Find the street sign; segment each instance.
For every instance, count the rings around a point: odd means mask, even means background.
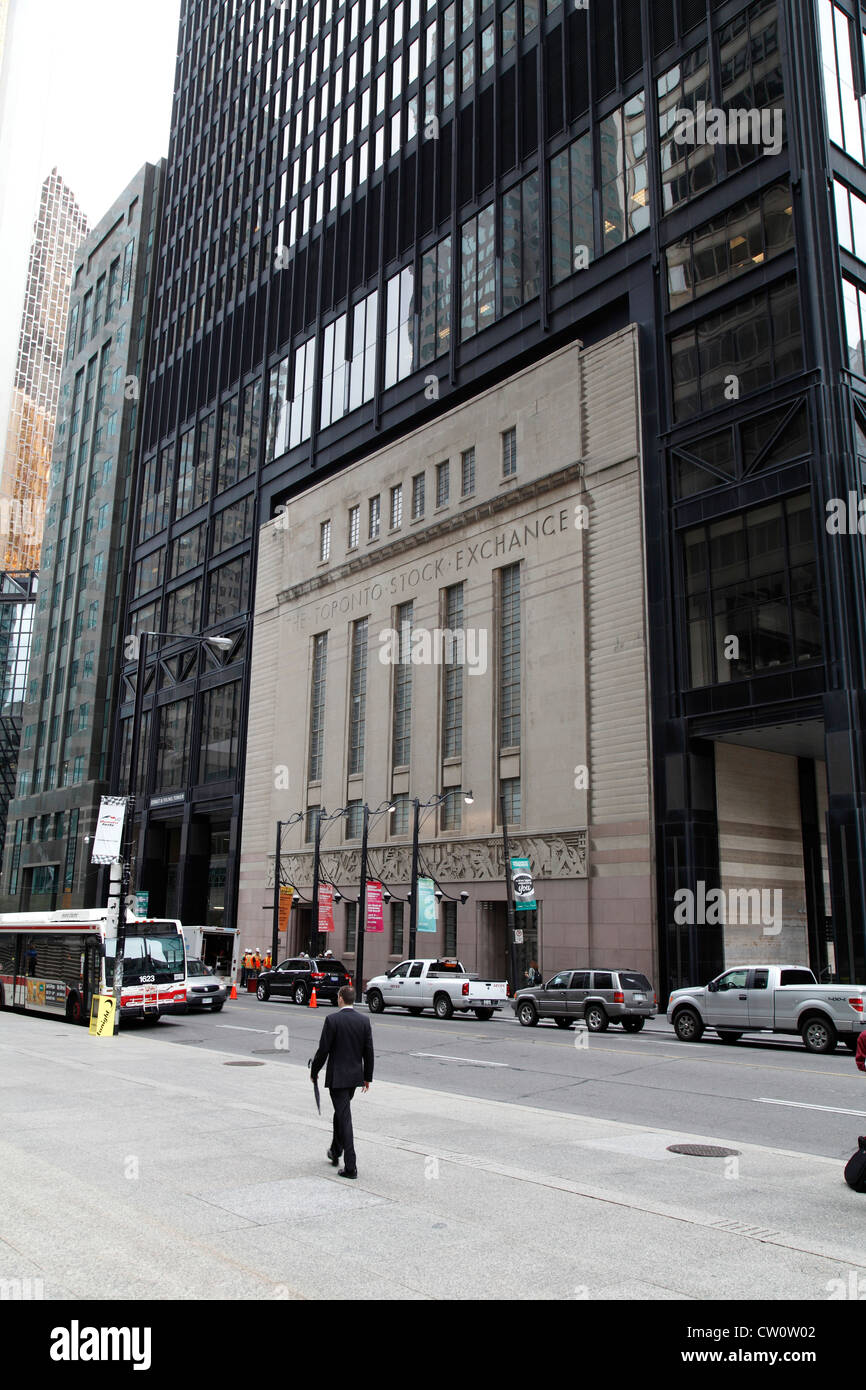
[[[137,891],[134,896],[135,898],[135,914],[139,917],[146,918],[148,914],[149,902],[149,891]]]

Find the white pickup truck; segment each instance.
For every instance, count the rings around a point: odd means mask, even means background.
[[[807,1050],[816,1053],[832,1053],[840,1040],[855,1051],[859,1034],[866,1028],[866,987],[847,984],[819,984],[809,967],[790,965],[764,965],[729,969],[705,986],[673,990],[667,1006],[667,1018],[681,1041],[699,1041],[706,1027],[714,1028],[724,1043],[735,1043],[746,1033],[762,1031],[800,1035]]]
[[[403,1007],[414,1015],[420,1015],[424,1009],[432,1008],[438,1018],[449,1019],[456,1012],[473,1011],[478,1019],[487,1020],[507,1002],[507,981],[485,981],[467,973],[459,960],[450,959],[420,959],[403,961],[386,974],[372,978],[366,985],[366,1002],[371,1013],[381,1013],[388,1007]]]

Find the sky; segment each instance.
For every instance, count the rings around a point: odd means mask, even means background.
[[[42,182],[55,166],[94,226],[145,161],[155,162],[167,153],[181,0],[12,0],[0,104],[0,440],[4,439],[9,383],[14,367],[32,227]]]

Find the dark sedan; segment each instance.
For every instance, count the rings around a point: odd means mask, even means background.
[[[299,1005],[307,1005],[315,987],[317,1002],[325,999],[336,1005],[338,990],[344,985],[352,985],[352,979],[342,962],[331,957],[318,956],[289,958],[270,970],[259,972],[256,994],[258,999],[265,1001],[272,997],[288,997]]]

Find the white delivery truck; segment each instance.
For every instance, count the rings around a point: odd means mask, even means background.
[[[847,984],[819,984],[810,968],[796,965],[764,965],[730,968],[704,987],[680,988],[671,993],[666,1014],[680,1041],[699,1041],[706,1027],[714,1028],[723,1042],[735,1043],[746,1033],[762,1031],[800,1035],[807,1050],[817,1053],[832,1053],[840,1040],[855,1051],[859,1034],[866,1028],[866,987]]]
[[[458,959],[420,959],[404,961],[384,975],[377,976],[367,982],[366,999],[370,1013],[381,1013],[388,1007],[406,1008],[412,1015],[420,1015],[424,1009],[432,1009],[439,1018],[448,1019],[456,1012],[473,1011],[479,1020],[487,1020],[507,1002],[507,982],[485,980],[469,974]]]

